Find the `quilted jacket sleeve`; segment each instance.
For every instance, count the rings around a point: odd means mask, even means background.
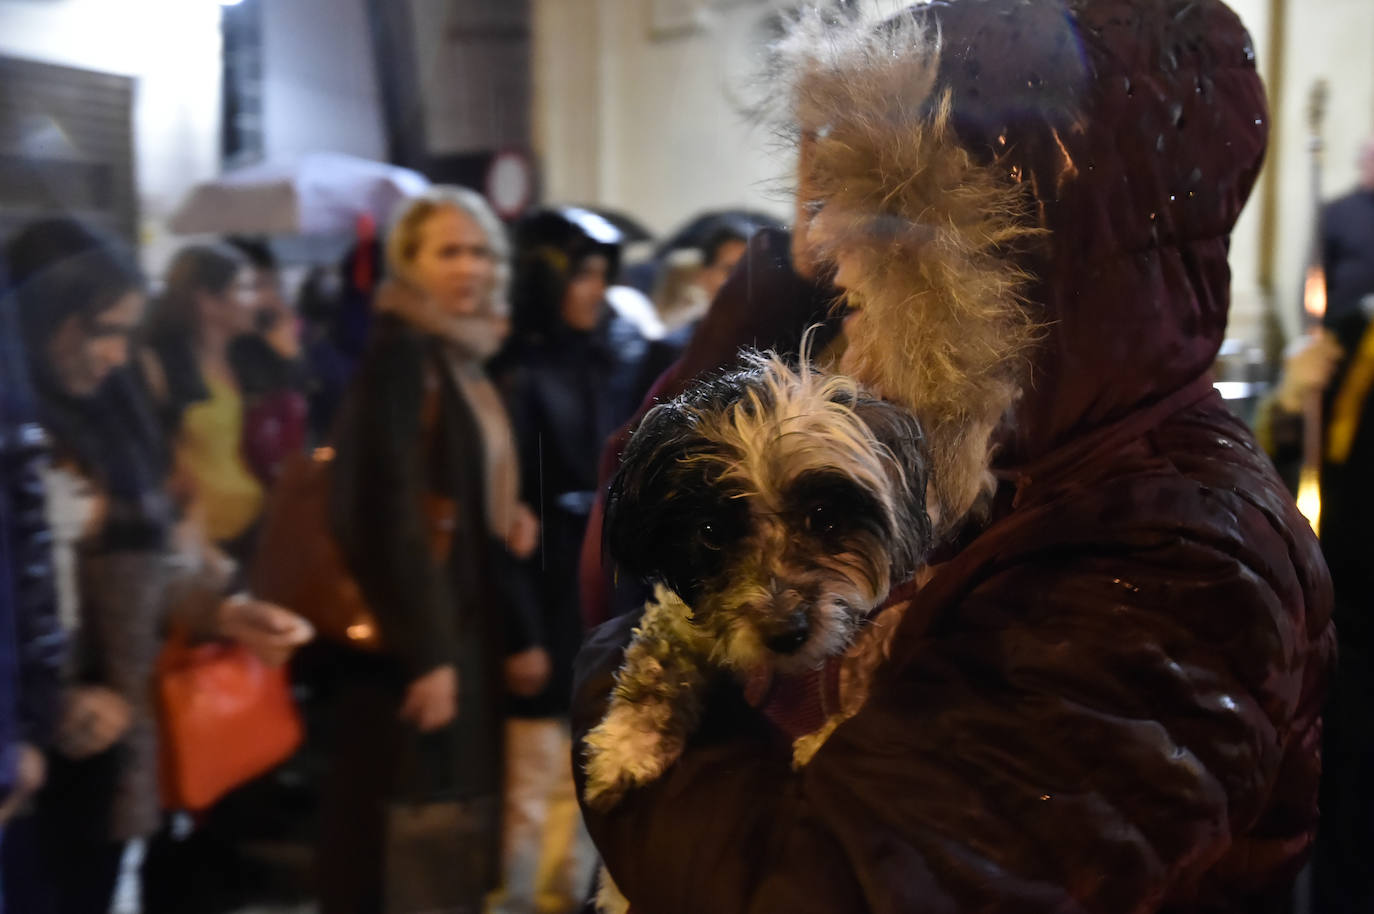
[[[49,737],[56,714],[57,695],[66,654],[66,637],[58,618],[51,557],[52,543],[46,520],[41,468],[47,463],[46,437],[35,424],[19,424],[0,432],[0,477],[6,485],[3,539],[10,567],[14,634],[18,679],[17,736],[24,741],[44,745]]]
[[[50,457],[50,440],[37,422],[36,408],[27,373],[27,365],[10,300],[0,301],[0,487],[0,603],[7,603],[8,613],[0,612],[0,639],[13,638],[13,653],[3,659],[13,665],[14,685],[5,701],[14,701],[14,730],[4,737],[44,746],[54,724],[61,678],[66,659],[66,636],[59,618],[53,567],[53,542],[47,519],[43,474]],[[10,684],[10,670],[5,670],[0,688]]]
[[[1115,536],[1049,543],[998,558],[954,593],[929,585],[937,614],[926,631],[909,615],[892,661],[882,668],[864,710],[843,725],[799,775],[743,734],[690,750],[663,779],[588,823],[617,882],[639,912],[791,912],[1149,912],[1210,891],[1214,872],[1256,852],[1277,792],[1316,788],[1312,777],[1281,784],[1312,753],[1313,708],[1303,706],[1313,653],[1330,648],[1329,634],[1309,644],[1304,591],[1329,601],[1329,587],[1300,580],[1287,539],[1249,503],[1199,486],[1177,486],[1157,521],[1136,518]],[[606,628],[587,647],[579,727],[592,723],[618,653],[610,646],[627,632]],[[1111,494],[1079,504],[1083,531],[1115,508]],[[1046,529],[1074,529],[1074,517],[1045,517]],[[1174,515],[1198,520],[1183,533]]]

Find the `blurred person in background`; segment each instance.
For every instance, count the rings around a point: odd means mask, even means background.
[[[1374,788],[1368,775],[1374,765],[1374,729],[1369,726],[1369,696],[1374,693],[1374,566],[1368,550],[1374,525],[1374,387],[1374,322],[1369,311],[1356,301],[1336,314],[1328,313],[1322,331],[1301,337],[1290,346],[1274,395],[1261,405],[1257,419],[1257,438],[1295,490],[1304,459],[1304,408],[1310,397],[1320,397],[1323,422],[1321,449],[1319,537],[1332,579],[1335,599],[1333,614],[1339,643],[1339,661],[1323,716],[1321,805],[1322,819],[1314,851],[1312,912],[1322,914],[1374,910],[1374,870],[1369,866],[1368,851],[1374,844]],[[1347,281],[1356,271],[1347,268],[1343,274]],[[1374,262],[1374,247],[1366,255]]]
[[[603,440],[632,413],[643,393],[636,384],[642,370],[635,352],[616,345],[611,326],[623,320],[606,303],[606,290],[616,276],[620,246],[597,239],[556,209],[531,212],[515,227],[517,250],[511,297],[517,331],[494,371],[503,390],[519,444],[522,492],[539,517],[542,547],[529,569],[534,579],[539,612],[524,649],[539,652],[551,665],[547,683],[532,693],[510,682],[514,697],[506,727],[506,785],[503,886],[488,909],[494,912],[564,912],[576,910],[587,896],[596,856],[581,820],[569,761],[571,748],[568,720],[572,662],[583,635],[577,585],[577,560],[596,492],[598,459]]]
[[[250,555],[252,532],[264,505],[264,484],[252,473],[244,456],[245,404],[242,388],[230,360],[231,342],[252,330],[259,299],[257,275],[250,262],[237,248],[221,245],[195,245],[179,251],[168,268],[164,288],[150,306],[146,330],[149,347],[141,361],[148,387],[159,405],[165,426],[173,436],[177,481],[187,487],[190,503],[188,513],[200,524],[209,540],[240,561]]]
[[[527,695],[540,691],[548,676],[548,661],[539,653],[507,648],[532,643],[525,633],[533,610],[507,591],[518,578],[516,564],[535,548],[537,528],[519,501],[518,455],[505,408],[484,367],[509,334],[505,297],[509,258],[504,229],[479,195],[460,188],[438,187],[402,205],[386,242],[388,279],[378,291],[371,340],[345,399],[334,438],[333,521],[341,549],[376,617],[383,650],[375,655],[339,647],[338,739],[322,800],[321,899],[324,913],[382,911],[389,803],[446,792],[465,798],[472,827],[466,859],[451,862],[471,872],[474,911],[498,880],[504,699],[507,681]]]
[[[231,239],[231,244],[245,255],[251,265],[257,300],[250,330],[231,339],[227,355],[244,403],[242,451],[246,462],[260,482],[268,489],[276,479],[287,456],[304,451],[307,439],[307,375],[302,353],[300,322],[285,300],[276,259],[267,243],[246,239]]]
[[[328,437],[340,403],[366,347],[372,316],[372,300],[378,285],[383,255],[380,242],[369,240],[354,245],[335,267],[314,269],[308,276],[299,293],[298,311],[304,323],[303,343],[308,385],[310,437],[313,443],[324,442]]]
[[[52,563],[52,541],[43,486],[49,455],[47,437],[38,423],[12,297],[0,291],[0,845],[7,821],[24,812],[46,777],[45,751],[49,748],[56,720],[66,640],[58,615]],[[2,868],[0,868],[0,911],[6,910]],[[3,265],[0,261],[0,289],[4,289]]]
[[[711,231],[700,247],[683,249],[670,255],[654,295],[655,305],[669,335],[679,334],[686,328],[694,328],[705,314],[720,288],[743,256],[753,227],[723,218]],[[686,329],[687,337],[682,339],[682,345],[690,336],[691,329]]]
[[[1322,255],[1327,287],[1326,323],[1330,326],[1358,310],[1374,311],[1374,136],[1370,136],[1361,146],[1358,155],[1358,186],[1348,194],[1326,205],[1323,211],[1320,224]]]
[[[755,223],[723,216],[715,221],[700,248],[687,248],[670,255],[666,260],[655,294],[655,303],[667,331],[662,338],[650,342],[644,362],[643,386],[647,388],[682,355],[701,321],[722,287],[744,256],[755,227]]]
[[[144,281],[131,256],[118,245],[67,219],[36,223],[11,240],[6,251],[29,372],[37,397],[39,419],[53,443],[55,465],[45,478],[49,499],[65,516],[56,517],[59,583],[73,618],[73,648],[48,780],[33,816],[23,822],[26,840],[6,842],[5,881],[16,910],[38,914],[103,914],[108,910],[126,841],[153,835],[160,827],[156,716],[152,704],[152,680],[166,625],[172,617],[197,635],[234,637],[272,663],[285,662],[303,629],[294,613],[238,595],[226,596],[228,565],[179,524],[178,506],[166,487],[172,452],[152,404],[129,365],[132,340],[145,309]]]
[[[1328,305],[1321,332],[1301,337],[1290,346],[1274,395],[1260,407],[1256,435],[1295,491],[1303,463],[1304,404],[1312,395],[1321,398],[1322,434],[1320,542],[1333,580],[1340,659],[1324,713],[1323,768],[1320,802],[1323,815],[1314,852],[1312,911],[1316,914],[1374,910],[1374,871],[1368,863],[1368,849],[1374,845],[1374,793],[1368,775],[1374,763],[1374,730],[1368,723],[1369,697],[1374,690],[1374,565],[1369,559],[1374,489],[1374,276],[1374,136],[1364,142],[1359,153],[1359,187],[1325,207],[1319,226]]]

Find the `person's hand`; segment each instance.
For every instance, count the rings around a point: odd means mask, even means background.
[[[1314,393],[1320,393],[1326,389],[1343,354],[1343,350],[1329,332],[1322,330],[1315,334],[1299,337],[1288,346],[1276,396],[1277,403],[1285,412],[1294,413],[1301,411],[1305,397]]]
[[[19,746],[14,785],[10,795],[0,807],[0,823],[4,823],[23,807],[29,798],[36,794],[46,780],[46,761],[42,753],[33,745],[25,743]]]
[[[125,735],[131,725],[132,711],[130,705],[121,695],[104,686],[80,686],[69,692],[56,737],[57,750],[71,759],[82,759],[104,752]]]
[[[539,521],[524,502],[517,504],[506,540],[507,547],[514,556],[522,560],[529,558],[535,552],[539,539]]]
[[[285,663],[299,646],[311,640],[314,635],[313,627],[301,616],[287,609],[265,601],[256,600],[240,594],[225,600],[219,607],[218,628],[222,636],[238,642],[270,666],[279,666]]]
[[[444,664],[412,681],[407,691],[399,713],[401,718],[412,723],[420,732],[431,732],[446,726],[456,718],[458,703],[458,679],[456,667]]]
[[[532,697],[537,695],[543,690],[551,675],[551,660],[545,648],[535,646],[507,657],[505,661],[505,678],[508,691],[518,697]]]

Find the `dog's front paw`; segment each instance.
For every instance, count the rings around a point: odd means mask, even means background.
[[[642,707],[618,704],[612,707],[600,724],[589,732],[585,739],[585,768],[587,776],[584,797],[593,809],[604,811],[612,807],[631,789],[654,781],[678,758],[682,741],[669,738],[659,730],[652,715],[643,713]]]

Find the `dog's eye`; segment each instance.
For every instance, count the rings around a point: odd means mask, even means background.
[[[813,533],[824,534],[833,532],[836,527],[836,520],[834,514],[828,506],[823,504],[816,504],[809,508],[805,517],[804,523],[807,530]]]
[[[702,545],[711,550],[717,551],[723,548],[723,539],[719,525],[707,522],[701,525],[699,533],[699,538]]]

